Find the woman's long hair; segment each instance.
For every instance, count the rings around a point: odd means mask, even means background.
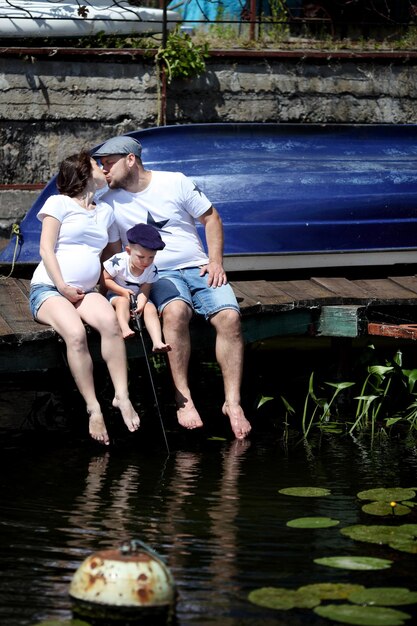
[[[76,154],[70,155],[61,162],[56,182],[59,193],[74,197],[82,193],[86,188],[92,172],[91,155],[84,150]]]

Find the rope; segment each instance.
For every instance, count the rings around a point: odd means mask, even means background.
[[[9,274],[5,276],[0,276],[0,280],[4,280],[10,278],[14,270],[16,260],[18,251],[18,247],[23,237],[18,224],[14,223],[12,229],[10,239],[14,236],[16,236],[16,240],[14,249],[13,254],[12,265]]]

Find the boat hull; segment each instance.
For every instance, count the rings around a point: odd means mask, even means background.
[[[0,0],[0,38],[53,38],[94,36],[103,31],[106,35],[132,35],[144,33],[162,33],[164,16],[162,10],[145,7],[137,7],[120,0],[117,6],[107,0],[91,0],[80,3],[75,0],[67,0],[54,4],[50,2],[38,0],[21,0],[13,6]],[[179,14],[174,11],[167,11],[166,16],[168,30],[173,29],[180,20]],[[81,4],[85,9],[86,13],[79,12]]]
[[[245,271],[319,267],[340,267],[415,263],[417,258],[417,220],[416,201],[417,179],[417,125],[332,125],[248,124],[203,124],[160,127],[129,133],[141,141],[143,148],[143,161],[147,169],[181,171],[190,176],[207,195],[222,216],[225,232],[225,265],[228,270]],[[40,224],[35,215],[48,196],[57,191],[53,179],[43,191],[21,224],[24,241],[19,248],[17,262],[32,263],[38,260]],[[14,249],[12,242],[0,256],[0,262],[11,262]]]

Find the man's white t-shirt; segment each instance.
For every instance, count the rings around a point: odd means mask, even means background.
[[[69,285],[78,287],[84,290],[90,290],[95,287],[99,279],[101,271],[100,256],[109,239],[108,231],[115,218],[111,206],[100,201],[93,210],[85,210],[73,199],[65,195],[53,195],[48,198],[37,216],[41,222],[45,216],[51,216],[57,219],[61,224],[55,247],[55,252],[64,281]],[[30,284],[43,284],[54,285],[42,260],[35,270]]]
[[[156,265],[152,264],[146,268],[144,270],[139,276],[132,274],[130,267],[130,256],[127,252],[123,252],[114,255],[104,262],[103,266],[110,276],[114,279],[116,283],[124,288],[132,290],[136,296],[140,291],[140,286],[144,284],[155,283],[158,279],[158,271]]]
[[[158,269],[177,269],[204,265],[208,263],[208,258],[196,228],[196,220],[201,216],[211,207],[211,203],[191,179],[179,172],[172,172],[152,171],[151,182],[145,190],[137,193],[128,192],[122,189],[109,190],[102,196],[103,200],[113,208],[115,221],[110,231],[110,240],[115,242],[118,234],[124,247],[127,243],[126,231],[130,228],[139,223],[151,224],[157,228],[166,246],[163,250],[158,251]]]

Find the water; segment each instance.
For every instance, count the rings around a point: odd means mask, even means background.
[[[56,380],[41,389],[38,380],[31,390],[11,387],[0,395],[0,410],[5,418],[12,413],[24,430],[3,429],[0,433],[1,448],[0,499],[0,625],[29,626],[45,619],[70,620],[72,613],[67,590],[75,570],[90,553],[119,546],[124,539],[139,538],[164,557],[175,579],[179,595],[176,610],[177,626],[249,626],[258,625],[323,626],[332,623],[315,615],[311,610],[273,611],[252,605],[247,599],[248,592],[259,587],[274,586],[290,588],[317,582],[347,582],[375,586],[404,586],[415,590],[415,555],[395,551],[386,546],[357,543],[340,534],[340,527],[356,524],[416,523],[416,513],[392,521],[364,514],[356,495],[357,491],[382,486],[417,487],[417,446],[404,439],[381,440],[371,449],[369,441],[330,436],[310,440],[312,445],[285,445],[266,412],[256,424],[250,442],[233,441],[216,416],[202,433],[180,432],[171,419],[167,419],[170,454],[166,454],[156,414],[144,418],[144,430],[131,436],[118,433],[110,449],[102,449],[76,430],[67,428],[58,396],[48,408],[64,422],[56,431],[45,426],[46,412],[36,421],[32,410],[30,424],[22,418],[35,401],[38,412],[45,403],[48,385],[56,389]],[[314,558],[336,555],[372,556],[393,559],[392,568],[371,573],[332,569],[314,563]],[[340,520],[340,526],[323,530],[290,529],[285,522],[303,516],[327,516]],[[322,498],[283,497],[277,490],[292,486],[316,486],[330,488],[332,495]],[[410,613],[410,606],[398,608]]]

